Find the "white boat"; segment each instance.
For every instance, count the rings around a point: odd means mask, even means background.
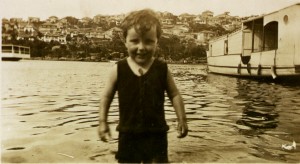
[[[3,61],[7,60],[12,61],[18,61],[22,59],[29,59],[30,57],[30,47],[16,45],[8,44],[2,44],[2,48],[1,57]]]
[[[209,72],[227,75],[240,76],[274,77],[273,78],[284,76],[300,76],[300,3],[295,4],[277,11],[251,19],[243,22],[241,29],[228,35],[213,39],[209,43],[209,50],[207,53],[207,63]]]
[[[110,63],[117,63],[119,61],[117,60],[109,60]]]

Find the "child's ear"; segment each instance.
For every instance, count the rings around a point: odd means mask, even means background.
[[[123,42],[126,48],[128,49],[128,45],[125,39],[124,42]]]

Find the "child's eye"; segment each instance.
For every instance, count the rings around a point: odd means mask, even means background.
[[[134,43],[138,43],[140,41],[137,39],[131,39],[130,42]]]
[[[149,39],[144,42],[147,44],[153,44],[154,42],[154,40]]]

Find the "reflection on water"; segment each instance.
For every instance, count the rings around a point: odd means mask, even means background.
[[[241,117],[236,120],[236,124],[250,127],[248,128],[241,128],[237,131],[247,137],[248,146],[258,151],[250,154],[260,158],[277,161],[299,162],[300,158],[293,154],[291,155],[281,151],[279,147],[280,143],[289,143],[296,139],[299,143],[300,135],[299,137],[300,131],[299,119],[300,111],[299,105],[300,93],[300,79],[292,79],[276,81],[253,79],[241,79],[233,77],[228,77],[217,75],[208,75],[208,83],[213,84],[221,90],[225,92],[233,98],[230,102],[232,108],[239,109],[241,113]],[[231,90],[235,93],[230,93]]]
[[[239,120],[236,122],[239,124],[245,125],[250,127],[259,129],[268,128],[276,128],[277,126],[278,121],[277,116],[278,118],[278,112],[276,111],[276,107],[275,103],[277,98],[274,92],[272,89],[264,84],[257,84],[256,87],[247,87],[252,85],[248,83],[247,84],[239,83],[239,90],[238,88],[239,95],[234,98],[237,99],[242,99],[250,101],[244,106],[243,111],[243,117]]]
[[[300,153],[299,149],[289,152],[281,149],[281,144],[289,143],[293,140],[300,143],[300,84],[299,79],[276,81],[270,81],[239,78],[207,74],[205,65],[168,65],[171,71],[184,100],[189,126],[189,136],[179,142],[176,136],[176,116],[170,101],[166,97],[165,108],[166,119],[171,128],[169,134],[169,152],[170,160],[176,162],[300,162]],[[111,142],[107,145],[96,146],[101,142],[88,135],[84,135],[89,131],[95,131],[98,124],[98,110],[100,95],[112,63],[61,62],[43,61],[23,61],[19,62],[2,62],[2,86],[1,90],[2,102],[1,117],[3,129],[2,146],[4,162],[12,162],[8,156],[11,151],[30,151],[36,141],[41,141],[51,139],[54,143],[60,141],[68,141],[70,137],[80,136],[81,141],[77,142],[91,143],[90,153],[86,159],[90,162],[103,162],[104,155],[116,153],[110,147],[116,147],[116,141]],[[113,128],[118,124],[118,107],[117,96],[112,103],[109,114],[109,123]],[[18,128],[18,131],[11,131]]]

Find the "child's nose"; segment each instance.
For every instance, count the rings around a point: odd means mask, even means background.
[[[142,51],[143,50],[145,49],[145,44],[142,42],[141,41],[138,45],[138,50]]]

